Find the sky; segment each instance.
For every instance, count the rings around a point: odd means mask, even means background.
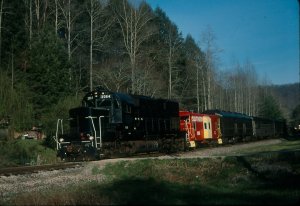
[[[189,33],[201,47],[201,35],[209,26],[212,30],[216,38],[215,43],[220,50],[218,64],[220,70],[231,70],[238,61],[242,66],[247,60],[253,64],[258,75],[262,79],[267,79],[271,84],[279,85],[299,82],[300,65],[299,62],[299,20],[299,4],[298,0],[145,0],[154,9],[159,6],[166,14],[172,22],[176,24],[184,38]]]

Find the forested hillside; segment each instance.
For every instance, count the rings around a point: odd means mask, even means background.
[[[299,104],[300,106],[300,90],[299,83],[296,83],[294,84],[279,85],[271,86],[271,87],[274,94],[277,97],[280,104],[280,106],[285,117],[290,117],[292,113]]]
[[[212,28],[207,27],[201,35],[201,42],[196,42],[191,35],[182,36],[175,23],[170,20],[165,12],[159,8],[153,9],[145,2],[134,3],[125,0],[0,0],[0,119],[9,118],[10,126],[18,131],[30,128],[34,125],[41,127],[46,134],[51,134],[55,131],[57,118],[66,118],[69,108],[80,105],[81,98],[84,93],[98,86],[104,87],[110,90],[173,99],[179,101],[181,109],[200,111],[215,108],[274,118],[282,117],[279,103],[285,105],[284,98],[278,99],[257,74],[254,65],[249,61],[235,64],[232,70],[220,70],[219,54],[220,50],[217,46],[217,42]],[[290,109],[296,103],[291,103]]]

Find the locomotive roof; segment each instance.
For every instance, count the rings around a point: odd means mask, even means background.
[[[123,102],[123,101],[129,104],[135,105],[134,104],[135,102],[133,97],[130,95],[123,93],[111,92],[116,96]]]
[[[219,115],[223,117],[227,117],[240,118],[247,119],[251,119],[253,118],[245,114],[234,112],[225,111],[219,110],[208,110],[203,113],[210,114],[215,114]]]
[[[139,95],[132,95],[123,93],[113,92],[111,93],[120,98],[120,100],[124,101],[130,104],[135,104],[137,99],[142,99],[150,101],[152,100],[165,102],[173,102],[178,103],[175,101],[159,98],[153,98],[149,96]]]

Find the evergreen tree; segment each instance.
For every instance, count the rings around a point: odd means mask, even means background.
[[[59,99],[65,96],[70,93],[70,85],[68,73],[69,66],[68,57],[65,49],[60,39],[58,39],[56,35],[51,28],[46,28],[35,38],[32,45],[32,49],[30,55],[31,60],[30,62],[30,66],[27,73],[27,81],[28,85],[33,93],[32,99],[36,112],[37,117],[40,117],[41,114],[48,111],[51,106],[57,103]]]
[[[0,72],[0,120],[4,117],[8,117],[9,121],[10,127],[18,131],[30,128],[32,126],[33,118],[33,108],[29,98],[28,99],[29,93],[28,89],[23,82],[17,82],[14,86],[14,88],[11,88],[11,80],[6,72]]]
[[[156,40],[157,49],[156,52],[157,57],[156,60],[157,67],[162,69],[163,78],[166,84],[165,87],[166,93],[167,94],[163,96],[173,99],[180,99],[181,90],[181,86],[182,80],[180,75],[185,63],[184,58],[182,58],[183,50],[182,44],[184,40],[181,33],[179,31],[177,25],[172,22],[162,9],[158,8],[154,12],[156,17],[155,17],[154,21],[158,28],[158,33],[154,37]]]
[[[280,109],[279,105],[277,101],[272,95],[267,95],[263,100],[260,106],[259,115],[260,116],[265,118],[276,119],[282,119],[283,117],[282,113]]]
[[[203,64],[202,61],[204,61],[204,54],[198,46],[195,41],[191,35],[187,35],[187,36],[184,42],[183,47],[186,64],[185,65],[185,70],[186,76],[182,82],[183,87],[182,88],[183,98],[181,101],[183,104],[188,105],[189,109],[192,110],[200,112],[200,107],[202,100],[200,97],[203,92],[202,91],[203,88],[202,83]]]
[[[295,120],[300,120],[300,103],[292,112],[292,119]]]

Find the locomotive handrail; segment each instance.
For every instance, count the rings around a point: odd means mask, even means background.
[[[184,120],[187,133],[186,141],[189,141],[190,145],[190,147],[195,147],[194,143],[193,143],[195,140],[195,135],[192,131],[192,126],[189,120],[189,118],[185,120]],[[190,139],[193,139],[193,141],[190,141]]]
[[[96,149],[97,147],[97,143],[98,145],[97,138],[99,138],[99,145],[101,149],[102,147],[102,131],[101,118],[105,117],[103,116],[99,116],[99,137],[97,137],[97,133],[95,127],[95,125],[93,119],[95,119],[98,117],[96,117],[88,116],[84,118],[88,118],[91,119],[92,124],[94,132],[95,140],[94,138],[95,144]],[[92,146],[94,146],[94,142],[92,140]]]
[[[101,149],[102,147],[102,129],[101,118],[105,117],[103,116],[99,116],[99,127],[100,135],[99,136],[100,142],[99,143]],[[96,148],[97,146],[97,140],[96,142]]]
[[[54,141],[55,141],[57,146],[56,147],[57,151],[60,147],[59,146],[60,144],[56,137],[57,136],[53,136]]]
[[[58,140],[58,136],[59,124],[61,127],[61,134],[63,134],[63,119],[58,119],[57,122],[56,133],[55,138],[57,151],[60,147],[61,149],[61,145],[59,141]]]
[[[94,123],[93,118],[95,119],[97,117],[87,116],[88,117],[84,117],[88,119],[89,118],[91,120],[94,132],[95,139],[95,143],[96,145],[95,146],[97,146],[97,141],[96,140],[97,134],[96,136],[96,131]],[[94,146],[93,142],[94,141],[90,141],[92,142],[92,146]]]

